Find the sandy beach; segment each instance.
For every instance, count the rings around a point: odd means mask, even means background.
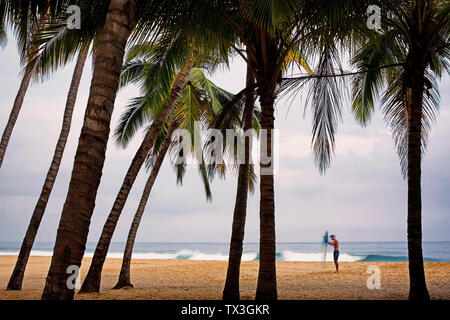
[[[341,272],[335,275],[333,265],[330,261],[324,266],[319,262],[277,262],[278,286],[279,299],[408,299],[408,271],[406,262],[341,262]],[[116,283],[121,264],[121,259],[107,259],[104,267],[101,294],[92,294],[76,295],[74,299],[220,299],[226,272],[227,263],[223,261],[152,260],[132,260],[132,281],[135,288],[116,290],[111,289]],[[6,291],[5,289],[16,260],[16,256],[0,256],[0,299],[40,299],[51,257],[31,257],[26,273],[22,291]],[[432,299],[450,299],[450,262],[427,262],[425,265],[428,288]],[[242,263],[241,280],[241,299],[254,299],[258,268],[258,261]],[[381,289],[368,290],[366,283],[370,274],[366,272],[369,265],[377,265],[381,271]],[[81,269],[82,279],[86,273],[91,259],[85,258]]]

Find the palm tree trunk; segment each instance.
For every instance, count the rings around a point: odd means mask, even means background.
[[[422,210],[421,187],[421,164],[422,152],[421,148],[422,144],[422,115],[424,80],[424,67],[420,67],[420,63],[414,62],[412,65],[416,71],[411,78],[411,107],[408,116],[408,215],[407,219],[408,247],[408,253],[410,286],[409,299],[414,300],[429,300],[429,294],[426,285],[423,259],[422,244]]]
[[[43,299],[60,300],[73,300],[74,290],[67,286],[68,277],[67,268],[72,265],[80,266],[84,253],[92,214],[94,209],[96,196],[102,173],[109,134],[111,117],[114,106],[126,44],[130,33],[136,7],[135,0],[111,0],[103,31],[100,36],[97,53],[94,62],[94,69],[90,92],[83,125],[76,154],[68,193],[61,216],[52,259],[42,297]]]
[[[250,151],[250,142],[244,141],[245,162],[239,166],[236,198],[234,210],[231,239],[230,244],[228,266],[225,286],[223,292],[223,300],[240,300],[239,286],[240,268],[242,256],[247,204],[250,165],[249,161]],[[246,95],[244,114],[244,132],[252,128],[254,101],[254,90]],[[248,88],[254,84],[254,78],[249,66],[247,72],[246,87]]]
[[[87,275],[83,283],[80,293],[99,292],[100,288],[102,268],[109,248],[110,243],[118,221],[131,189],[148,153],[152,147],[161,129],[166,121],[180,94],[185,84],[188,75],[194,64],[194,55],[184,68],[177,76],[172,87],[169,101],[153,122],[145,137],[140,147],[136,153],[128,170],[122,185],[116,198],[111,211],[104,226],[98,243]]]
[[[3,162],[7,147],[8,147],[9,141],[16,122],[22,107],[26,93],[28,89],[31,79],[33,73],[33,69],[26,67],[19,89],[17,94],[6,126],[4,130],[0,144],[0,169],[2,166]],[[48,7],[45,14],[42,15],[39,20],[38,28],[39,30],[50,16],[50,8]]]
[[[166,154],[169,148],[173,132],[177,126],[175,122],[172,122],[169,128],[165,139],[163,145],[162,145],[149,177],[144,188],[141,199],[134,217],[128,236],[119,277],[118,282],[113,289],[120,289],[124,287],[132,287],[130,276],[130,268],[133,249],[139,225],[147,203],[149,196],[162,164]]]
[[[267,140],[267,144],[261,143],[260,154],[265,154],[272,160],[268,163],[261,163],[260,184],[260,262],[257,286],[256,297],[257,300],[272,300],[277,299],[276,268],[275,219],[274,183],[272,151],[273,153],[272,136],[272,131],[274,127],[274,96],[275,87],[269,84],[261,85],[260,94],[259,93],[262,112],[261,115],[261,129],[266,130]]]
[[[3,161],[10,138],[16,122],[23,104],[24,98],[26,93],[29,86],[32,75],[32,71],[27,68],[22,79],[19,89],[17,94],[6,126],[4,130],[0,144],[0,168],[2,165]]]
[[[48,202],[55,181],[57,176],[70,130],[74,107],[83,70],[88,53],[88,49],[79,53],[68,94],[64,112],[62,128],[56,146],[53,158],[49,169],[37,203],[34,210],[32,217],[22,244],[21,249],[15,267],[8,284],[7,290],[21,290],[24,274],[29,256],[38,230]]]

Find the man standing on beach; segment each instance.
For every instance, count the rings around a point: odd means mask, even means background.
[[[333,256],[336,269],[336,273],[338,273],[339,269],[338,261],[339,253],[339,243],[335,236],[336,235],[331,235],[330,237],[332,241],[330,242],[328,242],[328,244],[333,246],[334,248]]]

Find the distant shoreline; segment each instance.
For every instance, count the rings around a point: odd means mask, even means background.
[[[132,260],[170,260],[193,261],[228,261],[228,256],[221,254],[207,254],[199,252],[185,252],[181,251],[176,253],[158,253],[152,252],[142,253],[133,253]],[[350,255],[345,253],[341,253],[340,258],[340,262],[347,262],[351,263],[360,262],[407,262],[407,256],[388,256],[370,255],[364,256]],[[283,253],[277,253],[277,262],[323,262],[322,253],[304,253],[287,252]],[[259,255],[256,252],[252,253],[244,253],[241,261],[259,261]],[[41,251],[32,251],[30,256],[37,257],[52,257],[53,251],[39,252]],[[124,253],[120,252],[114,252],[107,255],[107,259],[122,259]],[[443,259],[424,258],[424,262],[450,262],[450,261]],[[0,256],[18,256],[19,252],[0,252]],[[327,254],[326,262],[332,262],[332,251],[328,251]],[[92,258],[94,252],[86,252],[84,258]]]
[[[228,261],[229,243],[209,243],[205,242],[189,243],[170,243],[136,242],[133,251],[133,259],[192,260],[208,260]],[[407,244],[403,242],[369,242],[365,243],[349,242],[341,242],[341,254],[339,258],[340,262],[406,262],[408,259]],[[310,261],[323,262],[324,247],[322,243],[277,243],[276,261]],[[424,242],[424,261],[429,262],[450,262],[450,242]],[[259,261],[259,243],[245,243],[242,261]],[[53,256],[53,242],[36,242],[31,253],[34,256]],[[18,255],[22,242],[0,242],[0,255]],[[111,242],[107,258],[123,258],[125,242]],[[88,258],[92,256],[96,246],[95,242],[86,245],[84,257]],[[333,261],[332,248],[328,246],[326,261]]]

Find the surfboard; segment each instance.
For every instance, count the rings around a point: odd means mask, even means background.
[[[323,236],[322,244],[323,246],[323,255],[322,264],[324,265],[326,261],[327,250],[328,244],[328,232],[327,230]]]

